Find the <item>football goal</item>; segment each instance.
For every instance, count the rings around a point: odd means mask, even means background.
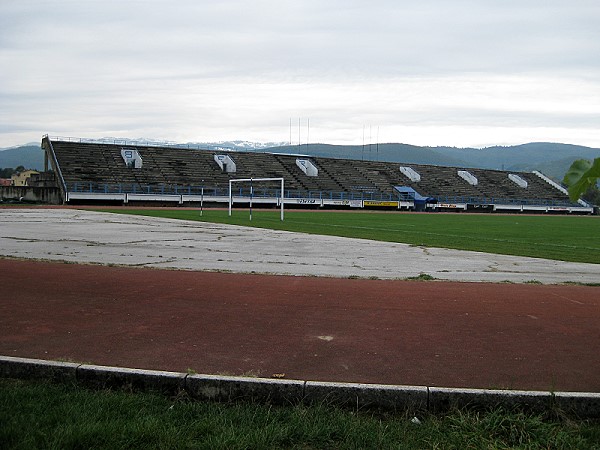
[[[278,197],[277,195],[277,200],[280,206],[280,220],[284,221],[284,178],[246,178],[242,179],[229,179],[229,216],[232,216],[232,207],[234,199],[232,187],[234,183],[249,183],[249,202],[250,220],[252,220],[252,211],[254,191],[254,183],[270,182],[279,181],[280,183],[280,189]]]

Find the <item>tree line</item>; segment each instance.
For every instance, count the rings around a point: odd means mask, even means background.
[[[26,170],[24,166],[20,165],[15,168],[0,168],[0,178],[9,178],[13,175],[22,172]]]

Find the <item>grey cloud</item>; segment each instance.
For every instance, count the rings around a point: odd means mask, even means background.
[[[26,26],[20,34],[20,38],[47,50],[50,57],[71,61],[140,65],[153,71],[153,64],[196,66],[222,74],[259,73],[295,73],[311,76],[354,73],[375,76],[428,73],[485,72],[521,72],[543,70],[569,71],[569,61],[579,70],[597,70],[599,61],[589,56],[600,53],[599,8],[588,1],[561,2],[526,0],[520,2],[423,0],[419,2],[363,1],[343,1],[319,2],[310,0],[302,2],[280,1],[120,2],[91,1],[81,2],[27,2],[15,22],[37,23],[35,29]],[[37,6],[41,21],[31,19]]]
[[[162,122],[175,129],[178,123],[192,123],[200,119],[218,129],[240,125],[243,115],[253,115],[250,125],[259,129],[261,119],[267,128],[291,115],[310,114],[335,125],[347,118],[355,126],[371,119],[386,124],[401,120],[416,124],[521,124],[553,126],[577,124],[591,128],[600,109],[599,87],[600,71],[600,3],[595,0],[399,0],[334,0],[180,1],[35,0],[0,2],[0,97],[6,117],[21,120],[35,114],[35,123],[57,125],[62,121],[76,129],[122,129],[151,128]],[[415,92],[424,107],[410,112],[395,104],[404,98],[382,88],[369,89],[370,83],[394,83],[399,79],[422,80],[456,78],[466,73],[483,78],[493,76],[562,77],[568,85],[575,79],[589,79],[591,105],[584,111],[556,112],[560,99],[538,111],[535,104],[510,108],[463,105],[460,98],[453,98],[453,105],[441,105],[424,89]],[[298,83],[346,88],[332,98],[303,100]],[[290,93],[278,88],[289,84]],[[289,94],[289,102],[278,100]],[[525,101],[515,95],[514,103]]]

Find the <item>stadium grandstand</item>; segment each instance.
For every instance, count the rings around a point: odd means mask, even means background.
[[[101,142],[72,138],[53,138],[44,135],[42,142],[47,170],[53,171],[65,203],[186,204],[192,206],[200,201],[217,204],[229,202],[230,179],[284,178],[284,204],[288,207],[355,208],[380,208],[406,210],[513,211],[579,213],[592,213],[594,208],[583,201],[571,202],[564,188],[539,172],[516,172],[482,169],[315,157],[307,155],[194,149],[181,146],[159,146],[126,141]],[[248,203],[251,195],[254,202],[266,206],[277,206],[281,197],[281,188],[278,184],[257,183],[251,188],[250,184],[237,183],[232,195],[236,203]]]

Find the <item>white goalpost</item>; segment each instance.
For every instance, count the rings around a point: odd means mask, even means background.
[[[232,214],[233,194],[232,187],[233,183],[239,182],[246,183],[250,182],[250,195],[249,199],[250,209],[250,220],[252,220],[253,189],[253,182],[276,181],[280,181],[280,196],[278,200],[280,204],[280,220],[283,221],[284,219],[284,178],[245,178],[243,179],[229,179],[229,216],[233,215]]]

